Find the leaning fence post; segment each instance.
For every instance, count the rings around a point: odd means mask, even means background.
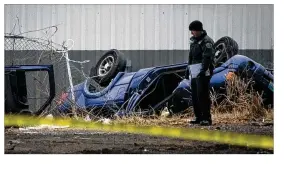
[[[64,54],[65,54],[67,69],[69,81],[71,93],[72,99],[73,104],[72,102],[71,106],[73,115],[74,113],[75,118],[77,118],[77,116],[76,109],[74,103],[75,105],[75,99],[73,85],[72,76],[70,66],[68,52],[68,50],[65,50]]]

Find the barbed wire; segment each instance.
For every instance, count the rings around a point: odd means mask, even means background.
[[[49,113],[46,111],[53,111],[51,113],[57,111],[57,106],[56,101],[60,100],[61,93],[69,89],[73,89],[73,86],[86,80],[90,81],[97,86],[93,92],[99,92],[105,89],[92,79],[98,76],[89,77],[89,75],[84,72],[85,64],[90,62],[90,60],[85,60],[81,61],[68,58],[68,52],[73,48],[75,43],[73,39],[68,39],[61,44],[52,41],[52,37],[54,37],[58,31],[58,26],[61,24],[46,27],[44,28],[22,32],[19,18],[17,16],[16,22],[10,33],[4,33],[5,43],[4,47],[5,53],[5,66],[12,65],[29,65],[50,64],[54,66],[56,89],[56,95],[52,103],[49,107],[49,109],[42,113],[42,115]],[[26,74],[30,76],[27,81],[28,97],[36,96],[31,99],[28,99],[29,105],[33,105],[33,109],[37,109],[45,101],[41,97],[49,95],[49,87],[47,74],[36,72]],[[117,111],[122,108],[114,103],[110,107],[108,103],[102,106],[99,112],[105,109],[113,111]],[[29,33],[43,32],[45,36],[39,37],[34,37],[28,36]],[[75,110],[80,108],[76,103],[74,96],[71,102],[75,109]],[[116,98],[109,98],[107,93],[103,96],[107,103]],[[86,114],[90,114],[92,110],[89,111],[83,110]],[[14,33],[18,26],[19,33]],[[69,69],[70,77],[68,77],[68,66]],[[116,97],[119,95],[119,90]]]

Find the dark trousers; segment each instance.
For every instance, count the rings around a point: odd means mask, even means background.
[[[205,77],[201,77],[195,78],[191,80],[192,94],[192,99],[194,111],[195,116],[197,120],[207,120],[211,121],[211,115],[210,110],[211,104],[209,88],[210,90],[210,82],[211,76],[207,76]]]

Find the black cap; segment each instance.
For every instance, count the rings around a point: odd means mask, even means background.
[[[189,30],[192,31],[192,30],[195,31],[202,31],[203,30],[203,26],[202,22],[201,22],[197,20],[196,20],[192,22],[191,22],[189,26]]]

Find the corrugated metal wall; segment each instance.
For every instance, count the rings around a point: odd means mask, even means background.
[[[239,53],[250,57],[264,65],[271,68],[273,67],[273,5],[5,5],[5,33],[15,33],[24,32],[60,24],[59,28],[52,40],[60,44],[69,38],[75,40],[75,45],[69,53],[69,57],[74,60],[90,60],[90,62],[82,65],[78,64],[72,62],[71,70],[73,79],[73,83],[78,84],[84,79],[83,73],[88,75],[91,67],[95,65],[104,52],[112,48],[115,48],[121,51],[127,59],[131,60],[131,70],[136,71],[142,68],[154,66],[186,62],[188,58],[188,52],[189,48],[188,43],[190,34],[188,30],[188,26],[190,22],[197,19],[202,21],[208,33],[215,41],[224,36],[230,36],[238,42],[240,49]],[[5,65],[18,64],[36,64],[40,57],[43,48],[37,48],[27,44],[17,43],[20,47],[24,49],[29,47],[37,51],[17,51],[5,50]],[[54,64],[56,89],[57,95],[69,85],[65,60],[63,59],[58,62],[54,63],[51,57],[46,57],[41,60],[40,64]],[[39,31],[35,33],[29,33],[24,35],[31,37],[47,37],[46,33],[50,35],[51,32]],[[29,80],[28,87],[35,87],[36,82],[33,80]],[[39,106],[34,99],[31,106]],[[19,26],[14,27],[19,17]],[[62,56],[58,55],[56,60]]]
[[[116,48],[120,50],[187,50],[189,37],[188,24],[193,20],[199,19],[204,23],[204,27],[208,33],[215,41],[219,38],[227,35],[232,37],[239,43],[240,49],[273,49],[273,5],[5,5],[5,33],[11,32],[16,21],[16,15],[20,18],[21,32],[33,30],[53,25],[60,24],[59,29],[53,40],[60,43],[69,38],[73,39],[75,43],[73,50],[107,50],[111,48]],[[36,34],[30,33],[29,36],[43,36],[39,31]],[[13,30],[19,33],[19,29]]]

